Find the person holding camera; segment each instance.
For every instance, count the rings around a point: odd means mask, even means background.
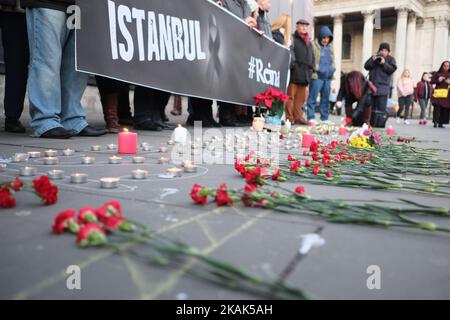
[[[392,76],[397,69],[397,67],[395,58],[390,55],[390,45],[387,43],[381,43],[377,54],[368,59],[364,67],[369,73],[369,78],[376,88],[376,92],[372,92],[372,114],[371,125],[377,127],[384,127],[387,120],[386,108],[389,95]]]

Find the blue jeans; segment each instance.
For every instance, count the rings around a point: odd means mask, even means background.
[[[30,51],[30,60],[28,84],[28,90],[30,105],[32,136],[37,138],[49,130],[59,127],[79,133],[88,125],[86,121],[86,113],[81,104],[81,99],[87,84],[88,75],[75,71],[75,39],[74,30],[69,30],[66,25],[66,14],[62,11],[40,8],[26,9]]]
[[[329,117],[330,108],[329,101],[331,86],[331,80],[324,80],[318,79],[312,81],[310,85],[310,90],[308,99],[307,104],[307,111],[308,121],[312,120],[316,117],[314,116],[317,103],[317,99],[320,93],[320,107],[321,121],[327,121]]]

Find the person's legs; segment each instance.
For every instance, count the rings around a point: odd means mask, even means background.
[[[178,116],[182,114],[182,97],[177,95],[174,95],[173,98],[173,109],[171,110],[171,114],[175,116]]]
[[[297,87],[295,84],[291,83],[290,85],[289,83],[287,94],[289,97],[289,99],[286,105],[286,119],[290,121],[293,125],[295,123],[294,114],[294,102],[297,91]]]
[[[99,76],[96,76],[96,81],[101,100],[106,128],[109,133],[118,133],[120,128],[118,116],[119,92],[119,88],[120,82],[116,80],[103,77]]]
[[[419,99],[419,103],[421,110],[420,116],[420,120],[426,120],[426,113],[428,101],[425,99]]]
[[[399,109],[397,113],[397,118],[400,118],[401,116],[401,115],[405,109],[406,99],[406,97],[399,97],[398,101],[399,105]]]
[[[413,96],[411,95],[406,97],[405,98],[405,115],[404,120],[406,121],[411,118],[412,110]]]
[[[307,98],[307,86],[305,85],[298,85],[294,101],[294,115],[295,123],[303,125],[307,124],[303,116],[303,107]]]
[[[61,11],[40,8],[26,9],[30,51],[30,60],[28,84],[28,92],[30,103],[31,127],[33,131],[32,136],[38,137],[51,130],[57,128],[63,128],[60,122],[61,106],[61,72],[62,50],[64,43],[66,31],[66,15]]]
[[[331,88],[331,80],[325,80],[322,85],[320,93],[321,96],[320,101],[320,107],[321,121],[328,121],[330,112],[330,108],[329,106],[330,104],[329,99]]]
[[[25,14],[21,13],[4,12],[0,11],[0,25],[2,33],[2,41],[4,53],[5,67],[5,85],[4,96],[5,122],[5,129],[11,132],[22,133],[26,130],[22,125],[19,120],[23,111],[26,89],[28,73],[29,53],[26,18]]]
[[[160,131],[163,129],[153,122],[153,117],[154,112],[159,112],[157,105],[155,109],[155,104],[152,100],[152,92],[147,88],[139,86],[136,86],[134,92],[134,117],[135,129],[141,130]]]
[[[119,124],[129,126],[134,124],[132,115],[131,111],[130,100],[130,87],[128,83],[124,82],[120,82],[119,89],[118,115],[119,120]]]
[[[317,105],[317,99],[319,94],[322,90],[325,81],[321,80],[313,80],[310,85],[310,92],[307,103],[307,121],[314,120],[315,116],[315,112]],[[298,108],[298,106],[296,103],[295,107]]]

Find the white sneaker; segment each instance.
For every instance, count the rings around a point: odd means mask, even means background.
[[[396,123],[399,124],[401,123],[401,121],[399,117],[396,118]]]
[[[405,120],[404,123],[406,125],[410,125],[410,121],[409,120]]]

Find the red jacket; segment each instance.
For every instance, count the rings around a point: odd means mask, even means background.
[[[419,82],[418,82],[416,86],[414,95],[414,99],[416,102],[420,99],[424,99],[425,97],[425,85],[428,85],[429,98],[431,98],[433,94],[434,90],[432,85],[431,82],[421,81]]]

